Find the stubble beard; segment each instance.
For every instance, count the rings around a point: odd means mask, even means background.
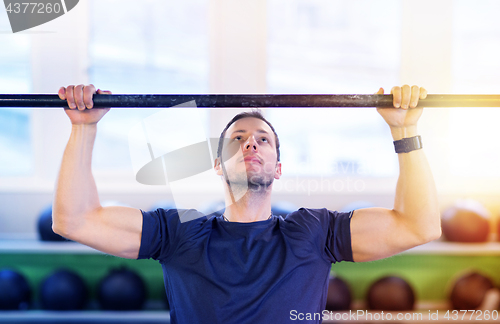
[[[244,171],[242,172],[233,172],[229,175],[227,171],[223,165],[223,172],[225,181],[228,186],[235,196],[239,196],[241,197],[248,192],[254,195],[263,195],[267,193],[274,180],[273,175],[269,175],[265,173],[257,173]]]

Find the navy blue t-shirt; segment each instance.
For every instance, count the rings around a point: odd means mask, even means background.
[[[353,261],[351,245],[350,224],[352,213],[342,213],[325,209],[300,208],[284,217],[273,215],[269,220],[247,223],[227,222],[220,216],[211,215],[205,216],[195,209],[180,210],[183,220],[193,219],[181,222],[177,209],[159,209],[143,213],[143,227],[139,259],[152,258],[161,262],[170,308],[171,323],[253,323],[294,323],[307,321],[292,320],[292,313],[320,313],[325,309],[329,275],[332,263],[343,261]],[[317,320],[311,323],[321,323]]]

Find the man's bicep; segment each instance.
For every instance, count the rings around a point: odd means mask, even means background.
[[[75,234],[74,240],[105,253],[125,258],[136,259],[138,256],[141,243],[141,239],[143,219],[141,210],[136,208],[117,206],[110,206],[97,209],[85,216],[84,221],[80,229]]]
[[[351,240],[354,262],[372,261],[388,257],[401,252],[415,246],[416,238],[412,231],[406,226],[396,211],[390,209],[374,207],[376,208],[370,208],[358,209],[353,212],[351,223]]]

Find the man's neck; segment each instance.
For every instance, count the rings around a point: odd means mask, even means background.
[[[262,195],[253,195],[249,192],[239,200],[233,203],[226,198],[226,208],[224,214],[225,218],[232,222],[251,222],[267,220],[271,214],[271,199],[270,194]]]

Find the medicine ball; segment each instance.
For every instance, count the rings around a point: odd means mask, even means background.
[[[52,204],[43,209],[39,216],[38,221],[38,228],[39,238],[43,241],[67,241],[67,239],[53,232],[52,227]]]
[[[367,303],[370,309],[375,310],[397,311],[404,310],[411,310],[414,308],[415,296],[412,287],[402,278],[394,276],[386,276],[373,283],[369,289],[367,296]]]
[[[497,224],[497,240],[500,241],[500,216],[496,219],[498,219]]]
[[[351,294],[350,289],[346,282],[337,276],[331,276],[329,280],[328,290],[327,295],[326,309],[329,310],[334,311],[349,310],[351,304],[352,298]]]
[[[5,269],[0,271],[0,310],[27,310],[31,299],[31,289],[25,277],[19,273],[12,270]]]
[[[278,216],[280,216],[284,218],[289,214],[299,209],[298,208],[297,206],[287,201],[277,201],[279,202],[272,203],[271,210],[273,215]]]
[[[41,284],[40,295],[41,307],[46,310],[80,310],[84,308],[88,300],[88,291],[84,281],[79,275],[72,271],[60,269],[56,271],[45,279]]]
[[[225,211],[225,202],[221,200],[219,201],[214,201],[203,204],[199,209],[199,211],[203,213],[205,215],[210,215],[221,216]]]
[[[488,278],[476,272],[472,272],[459,277],[456,281],[452,289],[450,296],[450,300],[454,309],[461,310],[470,310],[478,308],[482,303],[487,292],[494,287],[493,282]]]
[[[107,276],[103,278],[98,287],[98,298],[100,305],[103,310],[141,310],[146,299],[146,287],[141,277],[134,272],[124,268],[111,270]]]
[[[446,209],[442,214],[442,231],[444,236],[448,241],[461,242],[483,242],[487,241],[490,230],[490,217],[489,212],[478,202],[470,199],[458,201],[452,206]]]
[[[153,211],[159,208],[161,208],[165,210],[172,209],[176,209],[176,206],[174,202],[169,200],[161,200],[154,203],[149,210],[151,210]]]
[[[347,204],[343,206],[343,207],[338,210],[341,212],[349,212],[358,209],[375,207],[376,206],[372,203],[371,202],[358,200]]]

